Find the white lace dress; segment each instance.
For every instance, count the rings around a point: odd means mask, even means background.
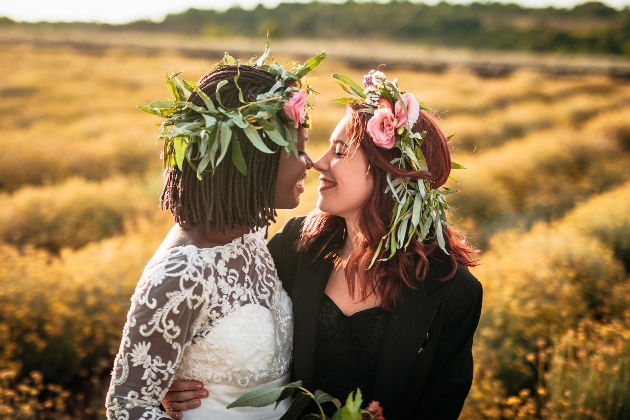
[[[244,235],[223,246],[211,248],[198,248],[192,245],[172,248],[156,254],[148,263],[133,295],[106,402],[108,419],[126,420],[139,419],[168,419],[167,415],[160,409],[160,402],[174,379],[202,381],[210,396],[202,400],[201,407],[182,413],[185,420],[210,419],[277,419],[287,410],[287,399],[279,407],[225,409],[227,405],[244,393],[260,387],[273,387],[288,384],[293,331],[291,302],[280,283],[262,231]]]

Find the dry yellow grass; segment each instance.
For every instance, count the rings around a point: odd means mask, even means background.
[[[152,55],[127,54],[123,49],[94,55],[63,49],[54,51],[8,46],[0,52],[0,70],[5,78],[0,90],[0,147],[4,154],[0,162],[0,227],[5,243],[0,243],[0,307],[0,369],[13,372],[28,360],[29,369],[44,369],[46,382],[83,376],[89,364],[112,356],[128,305],[128,299],[142,268],[170,226],[168,215],[160,215],[157,209],[160,170],[157,119],[136,110],[136,102],[168,97],[163,74],[184,69],[186,78],[197,80],[218,58],[198,59],[167,53]],[[630,84],[620,84],[600,76],[553,78],[522,70],[504,78],[482,79],[466,69],[454,67],[440,74],[382,68],[390,76],[399,77],[400,85],[439,112],[445,132],[457,134],[453,141],[454,159],[469,169],[453,173],[462,191],[453,201],[459,207],[453,219],[459,227],[482,233],[492,244],[477,272],[487,290],[482,321],[475,348],[477,367],[475,383],[462,418],[511,418],[530,409],[531,399],[516,396],[508,379],[523,378],[528,387],[533,376],[526,357],[539,336],[572,331],[577,319],[605,300],[606,313],[622,317],[630,295],[629,283],[621,278],[628,252],[624,212],[628,187],[614,189],[627,180],[630,160]],[[314,122],[307,148],[314,159],[326,150],[329,135],[344,111],[342,107],[329,101],[344,94],[327,76],[333,72],[346,74],[358,81],[369,68],[355,68],[331,59],[318,68],[315,86],[323,95],[315,99]],[[309,213],[317,199],[317,172],[310,172],[299,208],[279,211],[278,222],[269,228],[272,235],[288,218]],[[46,355],[71,354],[75,361],[67,366],[48,364]],[[66,247],[56,256],[32,246],[45,246],[51,237],[56,241],[55,250]],[[491,238],[492,233],[519,223],[524,227],[523,233],[512,231]],[[103,220],[84,216],[96,209],[109,209]],[[68,232],[78,223],[85,227],[79,236]],[[535,222],[559,218],[559,225]],[[322,46],[305,43],[314,53]],[[281,61],[286,59],[277,48],[274,55]],[[122,217],[111,230],[108,223]],[[527,234],[530,223],[538,227]],[[6,241],[21,245],[21,251]]]

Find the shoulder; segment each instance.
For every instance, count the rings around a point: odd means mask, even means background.
[[[305,216],[301,216],[292,218],[286,222],[282,228],[269,240],[268,246],[273,258],[277,261],[283,256],[288,254],[297,253],[297,245],[300,238],[303,223],[305,219]]]
[[[454,276],[447,280],[442,280],[449,272],[451,268],[448,264],[437,262],[430,263],[429,273],[420,289],[433,298],[439,299],[443,303],[445,312],[450,313],[457,311],[470,311],[468,310],[480,311],[483,294],[483,289],[481,284],[477,278],[465,266],[458,264]]]

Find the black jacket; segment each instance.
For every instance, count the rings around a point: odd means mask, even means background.
[[[405,289],[395,311],[389,316],[373,391],[374,399],[379,401],[387,420],[410,419],[454,419],[458,417],[471,386],[473,374],[472,343],[481,312],[482,288],[477,279],[463,266],[459,266],[454,277],[446,281],[439,280],[450,270],[447,265],[432,261],[428,274],[418,290]],[[294,322],[293,365],[292,377],[301,380],[305,388],[312,390],[318,314],[327,282],[333,267],[332,259],[323,257],[332,250],[340,248],[343,242],[341,235],[334,237],[323,252],[315,246],[308,252],[298,252],[297,248],[303,217],[291,219],[269,242],[269,248],[275,262],[280,280],[293,301]],[[315,259],[317,253],[323,256]]]

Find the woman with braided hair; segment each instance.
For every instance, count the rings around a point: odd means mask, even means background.
[[[307,138],[306,92],[311,90],[302,77],[325,57],[321,54],[295,70],[287,71],[275,62],[265,65],[265,56],[252,65],[238,65],[229,56],[196,84],[171,76],[168,80],[174,100],[141,104],[142,110],[165,118],[160,138],[164,141],[165,181],[160,200],[161,209],[172,212],[175,224],[146,267],[134,293],[120,348],[115,363],[106,403],[108,419],[150,419],[169,418],[159,404],[174,379],[198,380],[210,391],[210,396],[197,409],[187,413],[186,419],[279,419],[287,409],[288,402],[263,410],[248,408],[227,410],[226,406],[243,393],[265,386],[280,386],[288,383],[293,333],[291,300],[281,286],[265,240],[265,227],[274,220],[276,208],[293,208],[298,205],[307,169],[312,168],[312,161],[304,149]]]
[[[439,419],[453,420],[458,418],[472,383],[473,372],[472,345],[481,310],[482,286],[467,268],[476,264],[472,257],[475,252],[449,224],[446,217],[449,207],[445,197],[454,191],[444,187],[452,169],[461,166],[452,162],[446,137],[433,116],[411,93],[404,93],[380,71],[371,71],[360,86],[344,76],[334,75],[352,96],[338,101],[347,103],[346,114],[331,135],[329,148],[313,165],[320,174],[319,196],[316,209],[307,216],[292,219],[271,239],[269,246],[281,280],[293,302],[295,327],[292,376],[311,392],[320,389],[343,401],[359,387],[365,401],[378,400],[380,408],[373,404],[371,413],[379,420]],[[177,382],[165,398],[165,404],[176,410],[185,410],[204,399],[206,391],[196,382]],[[308,407],[303,414],[317,413],[316,418],[324,418],[317,407]],[[187,411],[171,412],[172,419],[186,418]]]

